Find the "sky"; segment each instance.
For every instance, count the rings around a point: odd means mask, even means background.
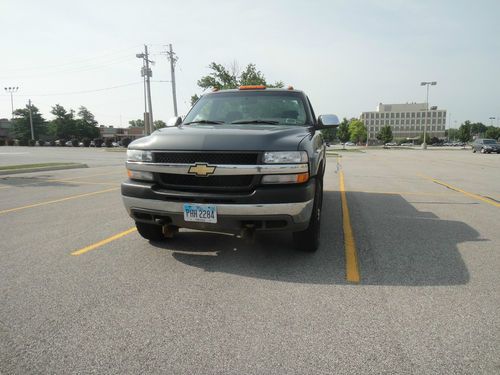
[[[270,0],[212,0],[208,1],[180,0],[107,1],[0,0],[0,87],[20,87],[13,97],[15,108],[24,107],[30,98],[47,120],[51,119],[50,108],[58,103],[68,110],[86,106],[101,124],[127,128],[129,120],[142,118],[144,110],[143,86],[140,71],[143,62],[135,56],[147,44],[154,60],[152,86],[153,118],[165,121],[174,116],[169,63],[164,52],[171,42],[178,57],[176,76],[179,113],[186,114],[190,107],[190,95],[203,93],[196,83],[199,78],[209,73],[208,65],[212,62],[230,65],[236,62],[241,69],[253,62],[270,83],[280,80],[308,94],[317,115],[333,113],[341,117],[358,117],[362,112],[375,110],[378,103],[426,102],[426,92],[420,81],[438,81],[430,90],[429,103],[448,110],[449,127],[457,127],[466,120],[488,124],[500,125],[500,0],[455,1],[423,0],[415,1],[377,0],[326,1]],[[9,118],[11,113],[11,95],[0,89],[0,118]]]

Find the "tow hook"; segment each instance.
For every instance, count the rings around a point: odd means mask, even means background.
[[[177,226],[171,225],[164,225],[162,228],[162,230],[163,234],[166,238],[171,239],[173,238],[175,234],[179,232],[179,228]]]
[[[253,224],[246,224],[244,228],[243,227],[238,237],[244,239],[246,243],[253,244],[255,240],[255,225]]]

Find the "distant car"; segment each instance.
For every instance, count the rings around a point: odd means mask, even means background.
[[[391,142],[387,143],[385,143],[385,146],[397,146],[397,143]]]
[[[347,142],[346,141],[345,146],[354,146],[356,145],[352,142]]]
[[[71,147],[73,146],[72,141],[68,141],[64,144],[66,145],[64,146]]]
[[[119,143],[116,142],[112,142],[112,147],[120,147]]]
[[[96,147],[95,142],[93,141],[91,141],[89,147]]]
[[[500,153],[500,144],[499,144],[493,139],[476,139],[472,144],[472,149],[473,153],[477,152],[478,151],[482,153],[491,153],[493,152]]]
[[[401,146],[414,146],[414,144],[413,143],[405,142],[407,143],[402,143]]]
[[[83,142],[79,142],[78,145],[80,147],[84,147],[84,143]]]

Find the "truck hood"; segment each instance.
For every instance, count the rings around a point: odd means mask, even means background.
[[[302,139],[311,133],[311,129],[305,126],[257,125],[250,124],[240,125],[192,125],[164,128],[148,136],[136,140],[129,145],[130,149],[194,151],[204,150],[209,151],[260,151],[271,150],[275,151],[296,150]]]

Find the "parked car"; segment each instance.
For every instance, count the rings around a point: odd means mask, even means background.
[[[402,143],[401,146],[414,146],[414,144],[413,143],[405,142],[407,143]]]
[[[354,146],[356,145],[352,142],[347,142],[346,141],[345,146]]]
[[[73,146],[72,141],[68,141],[64,144],[66,145],[64,146],[71,147]]]
[[[491,153],[493,152],[500,153],[500,144],[499,144],[493,139],[476,139],[472,144],[472,149],[473,153],[477,152],[478,151],[482,153]]]
[[[89,147],[96,147],[95,142],[92,140],[90,143]]]
[[[393,142],[388,142],[390,143],[385,143],[385,146],[397,146],[397,143]]]
[[[115,142],[112,142],[112,146],[115,147],[120,147],[119,143]]]

